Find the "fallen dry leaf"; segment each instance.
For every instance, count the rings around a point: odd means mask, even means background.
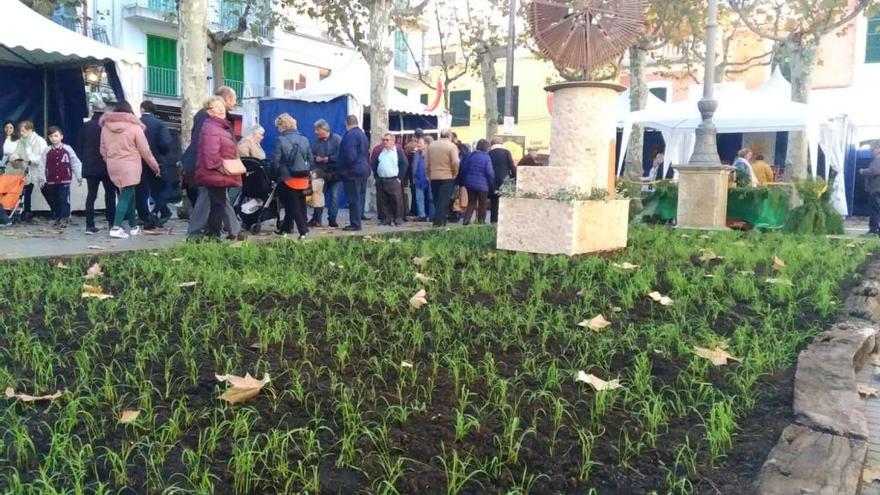
[[[661,305],[666,306],[672,305],[674,302],[670,297],[663,295],[656,291],[655,291],[648,294],[649,297],[656,302],[659,302]]]
[[[483,257],[483,259],[488,260],[492,260],[498,257],[496,252],[487,252]]]
[[[844,246],[848,248],[853,248],[857,247],[857,243],[853,242],[846,245]]]
[[[400,238],[392,238],[387,241],[387,242],[392,243],[401,243],[402,241],[402,239]]]
[[[59,261],[55,266],[57,268],[66,270],[70,268],[69,266],[64,264],[64,263]]]
[[[402,369],[403,368],[413,368],[413,364],[411,362],[407,361],[401,361],[400,365]]]
[[[140,410],[124,410],[121,415],[119,419],[119,423],[127,424],[132,422],[136,420],[140,413]]]
[[[623,308],[619,306],[613,306],[612,309],[613,312],[618,313],[623,311]]]
[[[581,297],[585,296],[586,293],[584,289],[580,289],[576,294],[577,297]]]
[[[784,278],[768,278],[767,277],[766,282],[770,284],[783,285],[793,286],[793,284],[791,280]]]
[[[187,281],[189,282],[184,282],[179,284],[180,289],[181,288],[184,288],[193,287],[197,285],[199,283],[196,281]]]
[[[880,465],[865,465],[863,469],[862,478],[863,482],[869,484],[874,482],[880,480]]]
[[[740,247],[751,247],[752,245],[751,243],[744,241],[740,240],[733,243],[733,245]]]
[[[434,282],[437,280],[433,278],[417,272],[414,278],[418,281],[423,283]]]
[[[427,262],[431,259],[432,259],[432,256],[426,256],[422,257],[414,257],[412,261],[416,266],[421,267],[425,266]]]
[[[699,239],[707,240],[712,238],[708,235],[704,234],[699,236]]]
[[[686,234],[681,234],[680,238],[690,238],[690,235]]]
[[[785,264],[783,260],[778,257],[778,256],[774,255],[773,260],[773,269],[778,270],[782,270],[785,266]]]
[[[741,270],[737,272],[738,274],[746,276],[755,274],[755,272],[751,270]]]
[[[252,349],[258,350],[262,350],[266,347],[264,345],[258,342],[257,343],[251,344],[249,347]]]
[[[5,396],[8,398],[17,398],[23,402],[30,402],[46,400],[55,400],[61,397],[62,393],[61,391],[57,391],[53,394],[40,396],[34,396],[22,393],[16,394],[12,387],[6,387],[5,392]]]
[[[157,257],[160,256],[160,253],[156,252],[149,252],[151,253],[147,253],[151,256]]]
[[[610,381],[605,381],[591,374],[588,374],[583,371],[578,371],[576,381],[583,382],[589,384],[597,391],[603,391],[621,388],[618,378]]]
[[[329,262],[329,266],[332,268],[344,269],[344,266],[333,262]]]
[[[713,351],[702,347],[694,346],[693,351],[699,356],[710,360],[714,365],[719,366],[726,365],[732,361],[741,362],[741,359],[734,357],[725,350],[718,346],[717,345]]]
[[[719,256],[712,250],[701,250],[702,254],[699,258],[701,262],[706,262],[714,260],[719,260],[724,258]]]
[[[83,291],[81,297],[84,298],[95,298],[100,300],[109,299],[115,297],[111,294],[107,294],[103,293],[103,289],[99,286],[95,286],[87,284],[83,284]]]
[[[640,265],[638,265],[632,264],[628,262],[625,262],[621,263],[612,263],[612,267],[613,266],[620,269],[627,270],[633,270],[639,268]]]
[[[255,397],[259,392],[271,380],[267,372],[262,380],[258,380],[247,374],[243,377],[232,375],[215,375],[218,381],[225,381],[231,386],[220,398],[230,403],[238,403],[247,401]]]
[[[426,298],[426,290],[422,289],[416,293],[409,301],[411,306],[417,309],[429,303]]]
[[[600,314],[589,320],[585,320],[577,324],[582,327],[597,331],[601,330],[611,325],[611,322],[606,320],[602,314]]]
[[[94,250],[106,250],[106,248],[101,246],[95,245],[90,245],[92,246],[88,246],[87,249]]]
[[[880,397],[880,390],[863,384],[857,384],[857,388],[859,395],[866,397]]]
[[[87,269],[86,275],[83,276],[83,278],[88,279],[94,279],[104,274],[100,265],[101,264],[95,263]]]
[[[180,262],[184,261],[184,258],[180,257],[178,258],[172,258],[171,261],[174,262]]]

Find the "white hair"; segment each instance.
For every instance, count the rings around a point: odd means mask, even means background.
[[[261,133],[265,134],[265,130],[261,125],[257,124],[254,125],[249,128],[249,135],[253,135],[256,134]]]

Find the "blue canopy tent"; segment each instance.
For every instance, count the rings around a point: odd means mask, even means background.
[[[144,57],[107,46],[58,25],[35,12],[17,0],[0,0],[0,10],[5,14],[0,35],[0,120],[32,120],[38,133],[44,136],[48,125],[59,125],[63,130],[67,144],[75,145],[80,128],[88,113],[83,68],[89,66],[102,66],[118,99],[130,101],[136,108],[142,97]],[[72,208],[76,209],[84,196],[84,190],[73,185],[71,195]],[[40,195],[34,195],[34,209],[46,209]]]

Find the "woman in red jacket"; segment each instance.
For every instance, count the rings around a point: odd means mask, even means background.
[[[209,116],[202,126],[197,153],[197,160],[195,178],[197,184],[206,188],[209,196],[210,206],[208,229],[210,236],[219,237],[224,217],[224,210],[228,203],[228,187],[242,187],[241,176],[228,175],[223,172],[223,160],[238,160],[237,147],[231,131],[231,125],[226,119],[226,106],[224,100],[219,97],[213,97],[205,103],[204,108]],[[231,233],[240,230],[230,226]]]

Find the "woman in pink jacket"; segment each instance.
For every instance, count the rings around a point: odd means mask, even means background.
[[[239,157],[237,148],[229,122],[226,118],[226,108],[224,100],[218,96],[205,101],[204,108],[209,116],[202,126],[198,144],[195,180],[198,185],[206,188],[210,202],[210,209],[208,225],[208,235],[214,237],[220,236],[225,210],[228,203],[228,187],[242,187],[241,176],[228,175],[223,172],[223,160],[235,160]],[[230,238],[243,239],[238,225],[230,225]]]
[[[114,111],[104,115],[99,122],[102,127],[100,151],[106,163],[110,179],[120,190],[113,227],[108,235],[115,238],[127,238],[131,235],[141,234],[137,224],[135,204],[135,190],[141,179],[142,167],[142,159],[158,177],[160,173],[160,169],[156,160],[152,154],[141,121],[136,117],[130,104],[123,101],[116,105]],[[121,225],[127,218],[130,229],[127,234]]]

